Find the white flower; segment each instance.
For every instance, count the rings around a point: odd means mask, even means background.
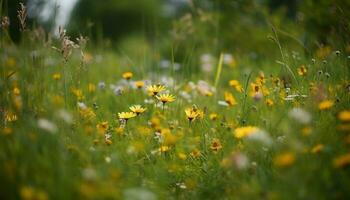
[[[312,118],[311,114],[303,109],[301,108],[293,108],[293,109],[289,111],[289,117],[302,124],[307,124],[311,122]]]
[[[229,106],[229,104],[225,101],[218,101],[218,104],[222,106]]]
[[[49,132],[53,134],[57,132],[58,130],[57,126],[55,126],[57,125],[53,123],[46,119],[41,118],[41,119],[38,120],[38,127]]]
[[[71,114],[67,111],[63,109],[61,109],[57,112],[57,116],[61,118],[63,120],[68,124],[71,124],[73,120],[73,118]]]
[[[247,138],[248,140],[257,141],[262,143],[268,146],[270,146],[272,144],[272,140],[270,136],[263,130],[260,130],[260,129],[254,133],[249,135]]]

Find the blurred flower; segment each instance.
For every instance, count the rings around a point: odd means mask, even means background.
[[[310,123],[312,118],[309,112],[308,112],[301,108],[294,108],[290,110],[288,114],[290,118],[291,118],[302,124],[306,124]]]
[[[137,114],[135,115],[137,115],[141,114],[147,110],[148,109],[144,108],[140,105],[135,105],[128,108],[133,112]]]
[[[55,126],[57,125],[53,123],[46,119],[41,118],[41,119],[38,120],[38,127],[50,133],[52,133],[52,134],[57,132],[58,130],[57,126]]]
[[[217,153],[221,148],[222,150],[222,146],[220,140],[216,138],[215,137],[212,141],[210,149],[215,153]]]
[[[131,72],[124,72],[122,75],[122,76],[125,80],[129,80],[133,77],[133,73]]]
[[[96,125],[96,127],[98,131],[100,134],[104,134],[107,130],[109,127],[109,125],[108,121],[104,121]]]
[[[107,85],[103,82],[99,82],[98,85],[99,89],[104,89],[106,86]]]
[[[324,145],[322,144],[318,144],[316,145],[312,148],[310,152],[316,154],[314,153],[319,153],[320,152],[324,149]]]
[[[195,150],[194,148],[190,154],[193,158],[199,158],[201,156],[201,152],[196,148]]]
[[[133,83],[135,84],[136,88],[140,89],[145,86],[143,85],[145,84],[144,81],[137,81]]]
[[[265,104],[270,107],[271,105],[272,107],[274,103],[273,100],[269,99],[266,99]]]
[[[228,157],[224,158],[221,162],[221,166],[228,168],[229,167],[233,167],[239,170],[243,170],[247,168],[249,163],[249,160],[247,156],[243,153],[238,151],[239,152],[232,152]]]
[[[295,154],[291,152],[286,152],[279,154],[274,157],[274,161],[273,159],[275,165],[279,167],[287,167],[292,165],[293,163],[294,165],[295,159]]]
[[[350,153],[346,153],[346,154],[341,155],[337,157],[333,160],[333,166],[337,168],[340,168],[348,166],[350,163]]]
[[[59,111],[58,109],[57,116],[59,117],[63,120],[68,124],[71,124],[73,122],[73,118],[71,114],[66,110],[62,109],[60,109]]]
[[[341,121],[346,122],[350,122],[350,110],[344,110],[338,113],[338,119]]]
[[[335,101],[329,100],[325,100],[321,102],[320,102],[318,106],[319,109],[322,110],[327,110],[331,108],[332,106],[333,108],[334,102]]]
[[[187,155],[183,153],[178,153],[178,158],[181,160],[186,160],[187,159]]]
[[[305,66],[304,65],[300,66],[297,70],[297,71],[300,76],[305,76],[307,72],[307,70]]]
[[[233,95],[229,92],[225,92],[224,95],[225,100],[228,105],[231,106],[237,105],[237,103]]]
[[[234,136],[239,139],[242,138],[246,137],[257,132],[258,131],[260,130],[257,127],[253,126],[245,126],[243,127],[239,127],[234,130]]]
[[[229,86],[233,87],[236,91],[241,92],[243,92],[244,89],[243,88],[237,80],[230,80],[229,82]]]
[[[95,84],[91,83],[89,83],[88,86],[88,91],[92,93],[93,92],[95,92],[96,88]]]
[[[54,73],[52,77],[53,77],[54,80],[60,80],[61,78],[61,74],[59,73]]]
[[[210,119],[214,121],[218,119],[218,114],[216,113],[211,113],[209,116]]]

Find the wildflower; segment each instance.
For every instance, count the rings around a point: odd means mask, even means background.
[[[209,116],[209,118],[213,121],[217,120],[218,118],[218,114],[216,113],[211,113]]]
[[[238,151],[239,152],[233,152],[227,157],[222,160],[220,164],[224,167],[234,167],[240,170],[243,170],[247,168],[249,164],[249,160],[247,156],[245,154]]]
[[[344,154],[339,156],[333,160],[333,163],[334,167],[339,168],[341,168],[349,165],[350,163],[350,153],[346,153],[348,154]]]
[[[53,134],[54,132],[55,134],[58,130],[57,125],[52,122],[46,119],[39,119],[38,122],[38,127]]]
[[[186,115],[188,120],[191,122],[198,116],[198,113],[191,108],[189,108],[185,110]]]
[[[346,122],[350,122],[350,110],[345,110],[338,113],[338,119],[341,121]]]
[[[334,101],[330,100],[324,100],[326,101],[321,101],[323,102],[319,103],[318,108],[321,110],[327,110],[331,108],[334,104]]]
[[[118,116],[120,120],[125,120],[126,121],[131,118],[135,117],[137,114],[133,112],[120,112],[122,113],[118,113]]]
[[[20,89],[17,87],[16,86],[13,90],[13,94],[17,96],[20,95]]]
[[[112,143],[113,142],[109,139],[105,139],[105,144],[107,145],[111,145]]]
[[[300,66],[297,70],[297,73],[301,76],[305,76],[307,72],[307,70],[305,66],[304,65]]]
[[[231,106],[237,105],[237,103],[233,95],[229,92],[225,92],[224,95],[225,100],[228,105]]]
[[[124,129],[123,127],[117,127],[116,129],[115,127],[115,132],[119,135],[123,135]]]
[[[145,84],[144,81],[137,81],[133,84],[135,84],[136,88],[140,89],[145,86],[143,85]]]
[[[94,109],[84,106],[86,107],[83,107],[79,108],[80,115],[84,118],[88,120],[91,120],[95,118],[96,116],[96,115],[93,110]]]
[[[82,90],[78,89],[74,89],[73,87],[72,92],[76,97],[78,101],[80,101],[84,99],[85,98],[83,94]]]
[[[150,95],[151,96],[155,96],[159,93],[165,90],[165,87],[162,85],[151,85],[147,87],[147,90]]]
[[[96,88],[95,84],[91,83],[89,83],[88,86],[88,91],[92,93],[93,92],[95,92]]]
[[[239,139],[242,138],[246,137],[252,134],[253,134],[259,130],[257,127],[253,126],[246,126],[244,127],[240,127],[235,129],[234,134],[235,137]]]
[[[222,149],[222,146],[220,140],[216,138],[215,137],[212,141],[211,146],[212,147],[210,147],[213,152],[216,153],[221,149]]]
[[[161,154],[162,153],[166,152],[170,150],[170,147],[165,145],[161,146],[158,150]]]
[[[183,153],[178,153],[178,158],[182,160],[186,160],[187,159],[187,155]]]
[[[273,100],[269,99],[268,98],[265,102],[266,105],[269,106],[273,106],[274,103]]]
[[[191,153],[190,154],[193,158],[197,158],[201,156],[201,154],[200,150],[196,149],[193,149]]]
[[[54,73],[52,77],[54,80],[60,80],[61,78],[61,74],[59,73]]]
[[[229,83],[230,86],[234,88],[235,88],[235,90],[239,92],[243,92],[243,89],[239,82],[236,80],[230,80]]]
[[[122,75],[123,78],[127,80],[129,80],[133,77],[133,73],[131,72],[124,72]]]
[[[301,108],[292,108],[294,109],[290,110],[288,114],[290,118],[291,118],[302,124],[307,124],[311,122],[312,118],[309,112],[308,112]]]
[[[313,129],[309,126],[306,126],[302,128],[301,131],[301,132],[303,136],[307,136],[311,134],[312,130]]]
[[[315,153],[313,154],[321,152],[324,148],[324,145],[322,144],[318,144],[316,145],[311,149],[311,153]]]
[[[5,115],[5,120],[6,122],[10,122],[17,121],[18,118],[17,115],[9,112],[8,111]]]
[[[133,112],[137,114],[135,115],[137,115],[141,114],[147,110],[148,109],[144,108],[140,105],[135,105],[128,108]]]
[[[103,121],[105,122],[102,122],[96,125],[96,127],[98,131],[100,134],[104,134],[108,128],[109,126],[108,121]]]
[[[169,94],[162,94],[158,96],[156,96],[157,99],[163,103],[163,105],[166,103],[175,101],[175,97],[173,95]]]
[[[274,157],[274,164],[279,167],[287,167],[292,165],[295,161],[295,157],[294,153],[290,152],[286,152],[281,154],[280,154]]]

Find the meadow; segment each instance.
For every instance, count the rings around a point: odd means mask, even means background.
[[[46,200],[51,199],[137,199],[141,200],[172,199],[350,199],[350,79],[350,45],[337,46],[325,45],[307,52],[300,48],[296,51],[281,43],[279,32],[272,26],[269,37],[264,38],[273,44],[279,53],[276,60],[274,56],[255,59],[250,55],[216,48],[213,52],[190,45],[184,47],[175,40],[168,39],[169,49],[164,51],[144,40],[129,41],[117,50],[91,44],[87,37],[72,38],[61,27],[56,38],[52,37],[40,28],[25,26],[25,19],[21,25],[21,40],[17,44],[11,40],[3,23],[1,29],[0,60],[1,64],[0,95],[1,126],[0,131],[0,199]],[[176,56],[180,51],[185,55],[180,60]],[[205,36],[197,36],[206,41]]]

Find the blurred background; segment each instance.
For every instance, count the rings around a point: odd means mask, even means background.
[[[152,45],[156,45],[160,50],[165,49],[169,42],[168,38],[180,48],[188,45],[203,49],[225,49],[225,50],[251,54],[252,56],[273,54],[276,49],[268,39],[271,34],[271,28],[275,27],[281,37],[281,42],[286,42],[292,48],[305,51],[330,44],[347,46],[350,35],[350,1],[346,0],[212,0],[107,0],[100,1],[91,0],[3,0],[11,20],[11,36],[15,42],[19,40],[18,23],[16,19],[17,11],[20,1],[27,5],[30,22],[37,26],[41,26],[47,31],[57,35],[58,27],[63,25],[71,36],[85,35],[89,37],[91,43],[97,43],[101,46],[114,48],[129,42],[133,43],[146,42]]]

